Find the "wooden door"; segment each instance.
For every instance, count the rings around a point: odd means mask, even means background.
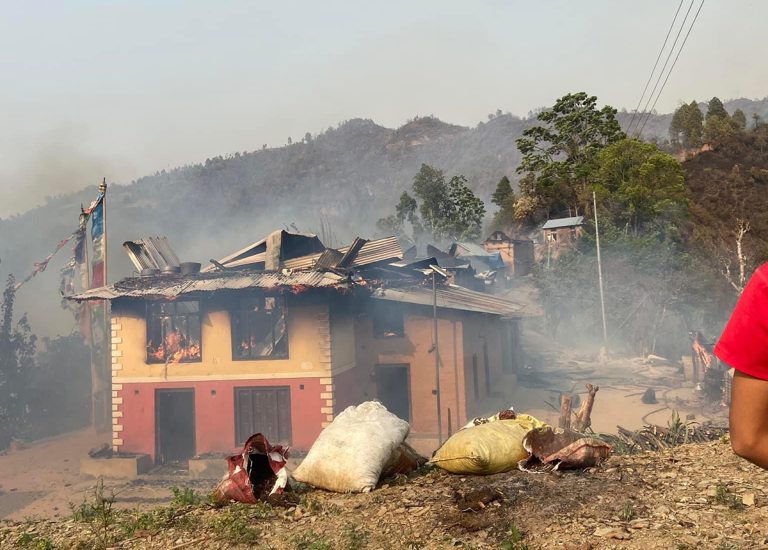
[[[185,461],[195,455],[195,426],[194,389],[170,389],[168,390],[156,390],[155,397],[156,453],[156,462],[160,463]]]
[[[263,433],[272,444],[291,444],[291,421],[290,388],[286,387],[241,387],[235,389],[236,446],[242,445],[252,435],[256,433]]]

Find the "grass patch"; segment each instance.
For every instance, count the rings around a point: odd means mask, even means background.
[[[217,537],[231,544],[246,544],[254,545],[259,544],[261,537],[261,530],[253,525],[255,520],[264,519],[272,515],[272,507],[265,503],[258,503],[254,505],[235,503],[226,508],[219,510],[215,516],[210,520],[209,525]]]
[[[499,548],[503,550],[530,550],[529,546],[524,541],[524,534],[514,525],[510,525],[506,535],[500,542]]]
[[[366,547],[368,540],[368,533],[363,527],[348,525],[345,529],[343,534],[344,544],[344,550],[361,550]]]
[[[149,511],[134,511],[128,514],[121,514],[120,529],[123,536],[127,538],[133,537],[140,533],[145,532],[149,534],[154,534],[168,527],[173,527],[178,529],[189,530],[196,528],[199,524],[199,518],[190,514],[191,510],[181,510],[177,507],[169,506],[152,509]]]
[[[664,437],[666,443],[672,446],[676,446],[689,443],[689,436],[692,431],[692,428],[697,422],[685,422],[680,416],[677,410],[673,410],[672,413],[671,418],[668,422],[668,432],[665,438]]]
[[[56,550],[53,544],[48,538],[29,533],[24,533],[17,538],[16,543],[16,547],[28,550]]]
[[[74,520],[86,523],[90,525],[94,538],[94,548],[106,549],[112,545],[114,537],[114,529],[117,519],[113,506],[116,500],[116,494],[113,489],[107,494],[104,487],[103,477],[99,477],[92,498],[85,496],[82,503],[77,506],[70,504],[71,513]]]
[[[301,495],[299,502],[299,506],[308,512],[314,514],[318,514],[322,510],[322,506],[320,502],[316,499],[308,495]]]
[[[209,497],[200,494],[188,487],[181,487],[173,486],[169,488],[173,494],[173,498],[171,502],[171,506],[193,506],[208,502],[210,501]]]
[[[297,550],[333,550],[334,546],[331,542],[314,531],[309,531],[298,534],[292,538],[291,542]]]
[[[634,503],[631,501],[626,501],[622,507],[619,515],[622,520],[628,522],[635,518],[635,514]]]
[[[744,508],[744,505],[740,497],[730,492],[726,486],[717,484],[714,498],[714,502],[718,504],[727,506],[732,509],[736,510],[740,510]]]

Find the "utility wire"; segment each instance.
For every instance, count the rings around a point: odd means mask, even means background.
[[[654,75],[660,59],[664,51],[670,35],[684,1],[685,0],[680,0],[678,7],[671,24],[669,28],[662,46],[659,52],[650,74],[637,105],[633,113],[629,124],[627,128],[627,133],[629,133],[633,123],[639,112],[639,109],[649,85]]]
[[[651,100],[655,94],[659,84],[675,49],[680,36],[685,25],[691,10],[696,0],[691,0],[691,2],[678,31],[660,72],[659,73],[653,88],[649,96],[648,97],[640,117],[642,118],[647,113],[649,104],[651,103]],[[636,131],[636,135],[638,135]]]
[[[671,67],[653,104],[638,133],[639,136],[650,118],[652,112],[665,87],[668,80],[677,62],[691,32],[694,25],[703,6],[705,0],[702,0],[681,45]]]

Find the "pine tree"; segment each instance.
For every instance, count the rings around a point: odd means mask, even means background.
[[[495,191],[492,196],[492,202],[500,208],[504,208],[508,198],[514,194],[510,181],[507,176],[503,176],[498,183]]]
[[[709,121],[713,117],[720,117],[725,119],[729,116],[721,100],[717,97],[713,97],[708,104],[708,108],[706,116],[706,120]]]
[[[742,130],[746,130],[747,124],[747,119],[745,113],[740,109],[736,109],[733,113],[731,117],[732,120],[738,129]]]

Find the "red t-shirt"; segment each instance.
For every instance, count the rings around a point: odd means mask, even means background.
[[[724,331],[713,351],[722,361],[739,371],[757,378],[768,380],[768,262],[759,267],[754,273],[743,292]]]

